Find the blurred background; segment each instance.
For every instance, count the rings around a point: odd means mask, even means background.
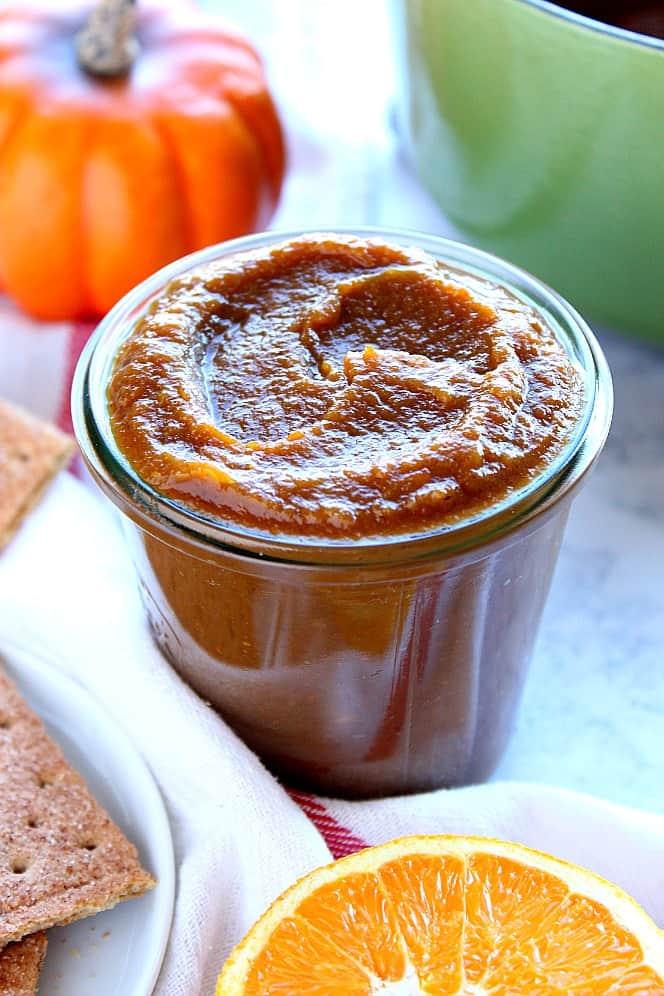
[[[392,11],[388,0],[338,0],[334,3],[283,0],[279,4],[261,0],[202,0],[201,6],[222,15],[252,38],[265,62],[268,77],[286,132],[288,167],[280,204],[271,224],[271,228],[319,227],[342,221],[348,225],[382,225],[423,230],[439,234],[451,234],[455,231],[404,161],[397,134],[396,92],[397,86],[397,56],[392,34]]]

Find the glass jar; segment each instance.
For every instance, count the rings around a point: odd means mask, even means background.
[[[529,484],[475,515],[427,533],[342,541],[301,539],[268,534],[217,521],[161,495],[140,479],[116,447],[110,424],[106,392],[117,350],[148,305],[176,275],[214,259],[298,236],[303,232],[268,233],[212,247],[172,264],[132,291],[103,320],[80,359],[73,390],[74,425],[84,458],[99,487],[122,511],[149,623],[155,640],[178,673],[215,708],[274,771],[296,786],[352,797],[369,797],[475,783],[489,777],[508,741],[572,497],[601,450],[609,428],[612,406],[611,378],[604,357],[588,326],[560,297],[525,272],[477,250],[442,239],[385,229],[344,229],[345,235],[376,236],[395,245],[415,246],[452,265],[504,285],[541,313],[581,371],[585,403],[565,448]]]

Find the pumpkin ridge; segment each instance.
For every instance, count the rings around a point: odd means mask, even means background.
[[[197,249],[191,205],[191,195],[187,178],[178,150],[178,144],[170,133],[167,124],[154,112],[149,119],[164,147],[167,152],[179,197],[186,208],[180,212],[181,216],[182,236],[186,254]]]
[[[80,198],[79,229],[82,253],[82,291],[85,302],[85,309],[93,314],[98,310],[93,289],[93,283],[91,269],[92,254],[91,249],[91,223],[90,218],[91,204],[91,197],[88,188],[88,177],[93,150],[97,148],[100,138],[100,120],[94,119],[90,122],[88,148],[88,155],[81,171],[80,182]]]
[[[236,93],[231,89],[224,88],[223,97],[233,109],[252,138],[259,152],[265,177],[269,185],[273,204],[277,201],[282,184],[285,170],[285,147],[277,113],[273,100],[267,93],[244,95]],[[264,111],[268,111],[269,129],[263,121]]]
[[[93,180],[86,191],[92,247],[90,277],[92,299],[97,313],[104,313],[129,289],[157,269],[183,254],[181,222],[184,207],[175,196],[177,185],[171,169],[170,156],[150,115],[128,119],[117,113],[97,120],[99,133],[95,147],[88,149],[88,166]],[[119,216],[122,230],[112,229]]]
[[[75,224],[76,234],[75,241],[78,246],[78,257],[79,261],[78,280],[81,304],[79,306],[77,318],[83,319],[94,312],[93,302],[88,269],[88,262],[90,255],[88,248],[87,203],[84,195],[85,181],[89,161],[87,158],[81,162],[77,181],[79,192]],[[89,150],[98,122],[94,116],[86,115],[82,117],[83,123],[84,145]]]
[[[8,153],[11,144],[16,134],[25,122],[27,117],[28,111],[26,107],[19,104],[16,108],[13,116],[2,136],[0,139],[0,218],[2,213],[3,183],[3,174],[2,169],[3,161]],[[5,270],[5,263],[6,255],[4,251],[0,250],[0,290],[5,290],[7,286],[7,278]],[[2,243],[2,233],[5,227],[0,224],[0,247]]]
[[[90,118],[81,112],[70,116],[65,125],[62,114],[39,110],[37,101],[33,106],[27,106],[3,148],[0,160],[0,227],[10,235],[8,247],[3,246],[1,251],[3,280],[7,291],[24,310],[28,298],[35,298],[33,312],[37,317],[59,321],[73,314],[72,300],[83,296],[80,240],[79,231],[81,208],[75,197],[71,196],[71,184],[77,185],[84,171],[84,161],[80,156],[80,149],[86,145]],[[42,158],[38,194],[31,186],[30,199],[31,216],[29,224],[33,229],[36,218],[42,226],[42,241],[28,243],[26,233],[16,222],[17,204],[27,215],[25,170],[36,157],[34,153],[35,132],[48,147],[57,149],[57,155]],[[67,236],[63,248],[58,232],[64,216],[66,220]],[[48,207],[42,220],[39,198],[48,196]],[[52,258],[57,260],[55,275],[49,280],[49,262]],[[59,149],[54,136],[61,134],[64,127],[66,137]],[[85,308],[75,305],[76,317],[84,313]],[[68,259],[70,264],[63,264],[63,259]]]
[[[0,290],[5,292],[9,289],[6,268],[7,255],[2,245],[3,234],[7,228],[2,222],[3,203],[5,191],[4,162],[11,150],[11,146],[17,134],[27,122],[29,108],[19,106],[0,141]]]
[[[21,125],[25,123],[29,113],[29,108],[24,105],[18,104],[12,117],[4,133],[0,133],[0,171],[2,166],[2,161],[5,156]]]
[[[179,154],[182,171],[189,197],[190,221],[192,228],[193,248],[201,248],[217,241],[216,232],[223,218],[227,239],[239,235],[242,231],[255,228],[266,196],[262,158],[254,136],[223,95],[216,94],[214,111],[200,117],[195,127],[180,110],[167,108],[161,111],[159,120]],[[200,148],[206,148],[207,168],[202,178],[196,164],[201,160]],[[250,204],[245,200],[246,187],[251,190]],[[215,141],[205,135],[206,130],[215,135]],[[210,177],[219,190],[210,189]],[[220,200],[218,196],[220,190],[224,192]],[[254,181],[246,183],[250,176]]]

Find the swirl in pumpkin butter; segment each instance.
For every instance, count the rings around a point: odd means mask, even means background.
[[[266,532],[335,539],[418,533],[473,515],[530,482],[561,450],[579,416],[583,393],[579,374],[571,358],[538,313],[503,286],[442,264],[422,252],[394,247],[379,240],[332,236],[309,236],[213,262],[174,280],[141,318],[119,352],[108,391],[113,431],[119,448],[140,477],[160,493],[224,521]]]

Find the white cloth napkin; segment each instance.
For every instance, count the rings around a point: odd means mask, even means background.
[[[172,826],[177,861],[177,900],[172,935],[156,993],[160,996],[211,996],[217,974],[231,948],[271,900],[300,874],[331,859],[329,844],[335,854],[409,833],[474,833],[519,841],[587,866],[623,886],[664,926],[664,818],[606,804],[585,796],[538,786],[506,783],[375,802],[349,803],[298,796],[299,806],[215,714],[184,686],[153,646],[143,618],[132,571],[115,515],[89,490],[67,473],[61,475],[0,558],[0,650],[4,639],[47,656],[88,688],[125,728],[150,765],[163,793]]]

